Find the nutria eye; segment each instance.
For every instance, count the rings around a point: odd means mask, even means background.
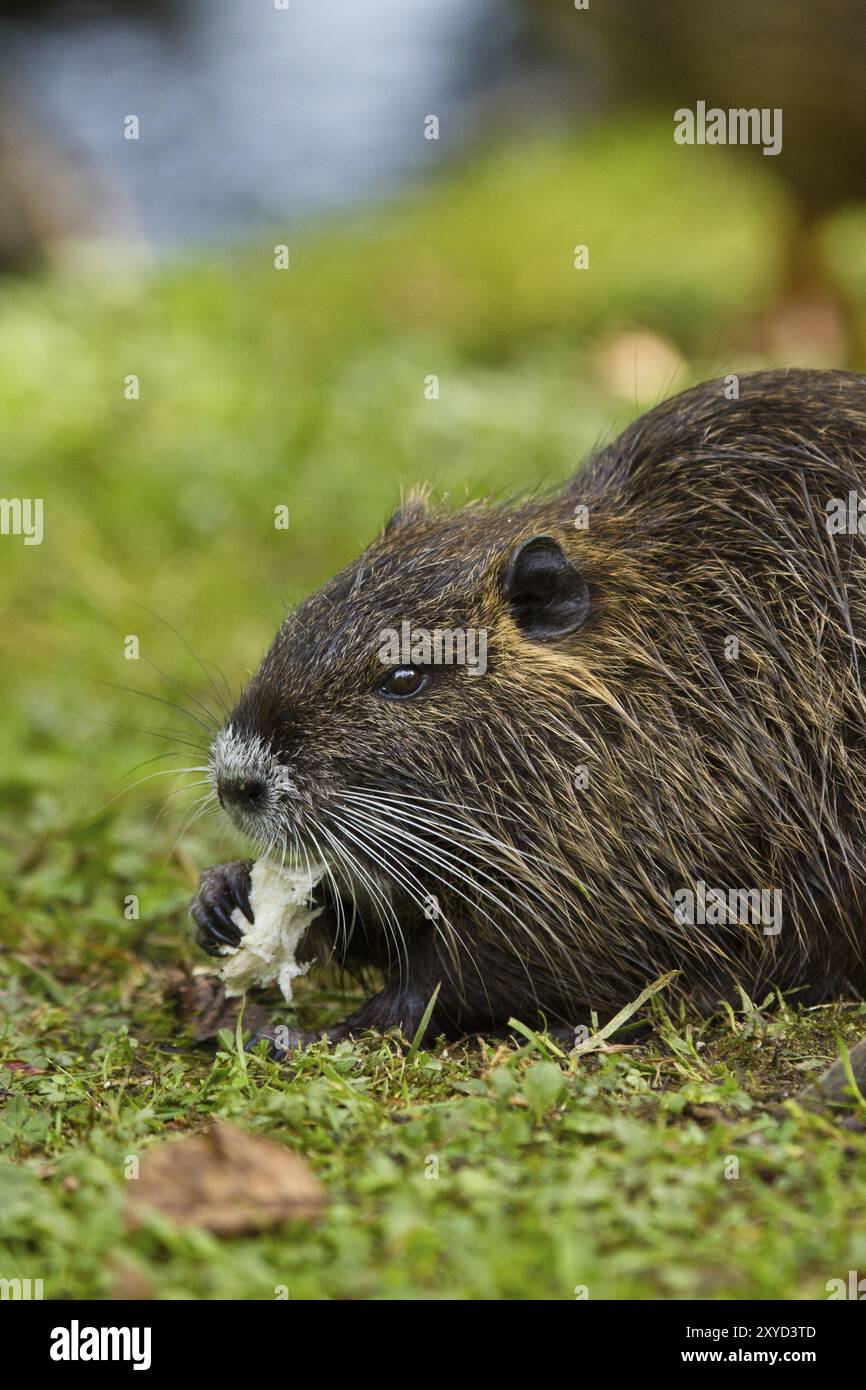
[[[413,667],[397,667],[391,671],[378,687],[379,691],[384,695],[393,698],[406,699],[415,695],[425,688],[429,680],[429,673],[421,669]]]

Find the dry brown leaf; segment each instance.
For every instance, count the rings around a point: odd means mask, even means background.
[[[183,1021],[192,1024],[194,1041],[201,1042],[214,1038],[223,1027],[234,1031],[243,1000],[240,996],[226,999],[223,983],[215,972],[198,972],[184,975],[172,983],[179,1002],[179,1011]],[[270,1014],[267,1008],[247,997],[243,1020],[244,1030],[255,1034],[269,1022]]]
[[[130,1226],[138,1226],[147,1211],[158,1211],[178,1224],[201,1226],[221,1236],[258,1231],[295,1218],[312,1219],[320,1213],[326,1202],[324,1190],[303,1162],[279,1142],[253,1135],[224,1121],[217,1121],[207,1130],[178,1141],[168,1141],[142,1155],[139,1179],[130,1180],[126,1214]]]

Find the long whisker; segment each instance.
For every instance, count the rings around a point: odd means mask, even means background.
[[[208,716],[208,722],[204,721],[190,710],[176,702],[150,692],[108,681],[95,677],[86,678],[104,687],[139,696],[161,704],[178,712],[194,722],[210,740],[214,730],[218,728],[217,722],[209,712],[205,711]]]
[[[372,807],[379,812],[401,823],[405,821],[421,828],[437,827],[442,838],[452,840],[455,832],[459,833],[461,846],[467,841],[478,840],[488,852],[502,852],[522,865],[532,863],[549,872],[566,873],[558,863],[527,850],[518,849],[464,818],[447,820],[437,813],[424,809],[423,819],[408,812],[403,804],[404,799],[401,792],[399,806],[394,806],[392,797],[375,794],[353,792],[341,794],[352,800]],[[481,854],[481,850],[472,852]]]
[[[224,693],[220,692],[206,664],[197,654],[183,635],[164,617],[147,608],[144,604],[138,603],[137,606],[161,623],[177,638],[205,675],[214,694],[221,721],[225,719],[229,711],[230,699],[230,693],[222,671],[220,675],[226,688]],[[178,688],[185,689],[178,681]],[[225,696],[229,697],[227,704]]]
[[[356,826],[354,832],[341,823],[340,830],[342,835],[351,840],[368,858],[372,858],[388,877],[396,878],[399,883],[399,875],[395,875],[383,857],[370,847],[359,834]],[[401,982],[404,977],[404,964],[408,973],[408,946],[403,929],[395,913],[391,910],[395,933],[395,949],[397,945],[397,939],[399,935],[399,946],[402,954],[398,954],[398,966]]]
[[[93,812],[94,818],[100,815],[122,797],[129,794],[138,787],[153,779],[166,776],[179,776],[192,773],[208,771],[206,767],[198,766],[182,768],[167,768],[149,774],[137,779],[133,782],[123,786]],[[178,756],[175,754],[165,754],[160,756]],[[184,790],[183,786],[177,790]]]
[[[354,829],[362,848],[370,855],[377,858],[377,852],[383,854],[388,853],[401,871],[402,878],[394,873],[393,865],[384,864],[385,870],[395,878],[399,886],[414,885],[417,892],[408,894],[422,907],[430,895],[423,884],[407,865],[404,857],[399,854],[394,840],[389,840],[387,847],[374,841],[371,847],[371,834],[363,832],[368,828],[353,818]],[[430,921],[448,950],[459,976],[462,975],[462,959],[454,950],[453,942],[444,935],[441,927],[446,926],[459,943],[468,960],[472,963],[486,992],[483,975],[472,952],[447,914],[439,908]],[[342,829],[345,834],[350,833],[343,822]]]
[[[313,827],[314,823],[321,833],[321,828],[310,815],[308,819],[307,832],[312,840],[320,861],[324,867],[326,875],[332,887],[338,938],[343,940],[345,950],[348,940],[346,929],[345,916],[341,895],[328,859],[323,853]]]
[[[522,906],[527,897],[533,898],[540,906],[547,908],[551,906],[550,900],[538,891],[534,880],[527,882],[524,875],[529,859],[542,863],[536,856],[528,855],[484,832],[476,835],[469,826],[450,824],[445,831],[438,828],[443,822],[428,825],[426,820],[400,814],[397,809],[380,804],[375,809],[386,816],[386,824],[400,835],[406,835],[405,821],[423,833],[420,838],[409,836],[416,844],[426,844],[424,836],[430,834],[450,844],[455,844],[454,830],[458,831],[461,851],[479,858],[484,863],[494,860],[501,872],[508,873],[508,864],[524,873],[519,880],[521,892],[517,893],[508,888],[506,883],[495,879],[483,869],[475,869],[476,877],[497,883],[500,889]],[[468,842],[479,838],[486,852],[476,849]],[[453,858],[449,851],[440,845],[439,852]],[[364,814],[372,814],[368,809]]]
[[[489,817],[491,813],[489,807],[478,806],[468,803],[410,793],[401,789],[398,793],[377,793],[368,788],[357,786],[349,786],[340,794],[346,797],[362,796],[366,797],[375,796],[392,800],[395,795],[399,796],[400,802],[418,803],[425,811],[432,807],[445,807],[463,813],[469,812],[484,817]],[[497,815],[503,819],[517,823],[517,817],[505,812],[498,812]]]
[[[129,726],[112,721],[85,714],[78,710],[65,709],[58,705],[58,711],[74,719],[87,721],[116,731],[163,739],[188,747],[193,751],[203,755],[207,746],[202,741],[191,737],[188,731],[157,729]]]
[[[192,826],[210,810],[214,811],[219,809],[214,797],[209,793],[196,802],[190,815],[182,825],[166,856],[166,862],[171,858],[184,836],[188,833]]]
[[[387,955],[387,965],[390,970],[392,943],[397,951],[397,933],[401,930],[393,907],[373,877],[351,852],[345,844],[337,839],[326,827],[321,826],[322,833],[334,851],[335,856],[341,856],[349,865],[354,876],[367,893],[378,920],[383,929]],[[398,956],[398,969],[402,972],[402,958]],[[393,925],[389,918],[393,919]]]
[[[453,883],[454,877],[463,882],[477,894],[491,902],[505,913],[541,954],[554,973],[561,974],[560,968],[523,918],[475,878],[466,873],[454,856],[441,849],[435,850],[424,841],[395,827],[377,821],[380,835],[387,839],[392,846],[401,842],[407,846],[407,852],[436,865],[452,876],[452,880],[446,886],[465,901],[488,922],[502,938],[511,954],[515,954],[515,944],[495,918]],[[558,943],[551,926],[543,917],[533,919],[540,926]],[[517,903],[521,902],[520,897],[506,889],[510,897]],[[484,878],[490,879],[490,875],[482,872]]]

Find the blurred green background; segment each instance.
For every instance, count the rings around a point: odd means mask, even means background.
[[[160,710],[97,682],[126,683],[171,699],[171,679],[201,685],[201,672],[159,618],[170,622],[203,660],[218,663],[235,691],[260,656],[286,607],[357,553],[381,525],[404,485],[425,481],[455,505],[467,497],[568,476],[592,448],[647,404],[708,375],[773,361],[761,338],[761,317],[773,308],[788,207],[771,176],[722,150],[687,165],[661,124],[630,122],[598,129],[590,139],[538,138],[479,155],[414,197],[292,242],[290,269],[275,271],[270,237],[249,249],[147,269],[53,271],[0,284],[0,406],[6,439],[5,494],[44,497],[46,538],[37,548],[10,536],[3,542],[3,763],[5,788],[60,788],[70,810],[94,808],[106,781],[154,749],[134,735],[88,722],[105,719],[151,728]],[[848,212],[827,230],[840,275],[855,288],[862,224]],[[141,661],[125,660],[123,635],[139,635]],[[573,269],[573,246],[590,245],[590,269]],[[289,507],[289,530],[274,529],[274,507]],[[139,377],[140,399],[125,397],[127,375]],[[439,377],[439,399],[425,398],[425,378]]]
[[[759,61],[781,12],[775,0],[731,11],[727,46],[680,4],[652,22],[631,0],[619,0],[596,18],[543,2],[483,7],[475,26],[451,3],[436,23],[425,3],[376,6],[364,23],[384,45],[385,79],[364,67],[364,25],[350,32],[351,7],[338,0],[332,30],[301,4],[292,18],[226,6],[144,7],[163,44],[137,68],[124,4],[105,0],[102,29],[62,2],[44,6],[0,5],[9,66],[0,72],[0,116],[21,136],[29,174],[0,158],[0,261],[34,271],[0,277],[0,389],[5,495],[43,497],[46,535],[41,547],[2,537],[0,776],[4,798],[20,809],[38,792],[75,818],[94,811],[129,768],[164,749],[132,728],[195,726],[156,703],[204,680],[191,654],[220,666],[233,693],[256,664],[285,609],[359,551],[379,527],[405,486],[424,481],[448,501],[562,478],[639,410],[705,376],[768,364],[861,365],[866,276],[866,196],[843,148],[854,117],[828,84],[845,76],[846,44],[826,29],[812,60],[823,104],[822,128],[804,140],[810,99],[789,90],[813,44],[806,6],[785,9],[786,67]],[[777,160],[752,149],[675,145],[671,108],[712,81],[721,98],[739,84],[746,100],[790,101],[786,115],[795,136]],[[49,75],[60,54],[71,74],[34,112],[11,60],[27,75]],[[322,111],[304,144],[276,97],[293,80],[296,105]],[[224,48],[221,100],[200,109],[198,83]],[[123,111],[143,109],[140,145],[121,139]],[[818,135],[827,145],[819,196],[808,196]],[[422,138],[433,93],[442,101],[440,140]],[[59,186],[48,138],[73,161]],[[260,208],[249,202],[243,163],[263,185]],[[428,86],[411,97],[395,76],[405,70]],[[173,62],[189,78],[171,110]],[[277,244],[290,246],[290,269],[273,268]],[[124,659],[125,635],[139,637],[140,660]],[[589,269],[574,269],[575,245],[589,247]],[[274,529],[276,506],[289,507],[290,529]],[[439,399],[424,396],[429,374],[439,377]],[[234,162],[213,165],[224,137]],[[138,377],[139,399],[125,398],[127,376]],[[256,107],[253,73],[268,94]]]

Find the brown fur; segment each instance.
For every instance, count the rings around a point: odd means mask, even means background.
[[[293,790],[284,809],[285,842],[297,835],[314,854],[328,832],[357,861],[334,871],[344,899],[365,875],[373,879],[352,925],[327,917],[308,947],[313,954],[334,943],[349,962],[371,960],[385,969],[386,987],[342,1027],[415,1025],[436,985],[441,987],[428,1032],[502,1028],[510,1017],[570,1025],[619,1008],[665,970],[680,970],[675,989],[705,1011],[743,986],[752,995],[775,985],[814,1002],[866,986],[865,707],[860,673],[866,617],[864,536],[827,534],[826,504],[866,489],[866,380],[853,374],[790,371],[743,376],[737,401],[714,381],[667,401],[634,423],[556,495],[520,504],[474,505],[446,514],[412,499],[362,557],[289,616],[231,719],[236,731],[260,738],[290,771]],[[522,628],[502,583],[519,544],[538,534],[553,537],[588,588],[589,614],[574,633],[541,641]],[[488,673],[473,677],[460,667],[438,667],[428,689],[406,703],[385,699],[375,691],[381,631],[404,620],[425,628],[484,627],[488,632]],[[713,887],[782,890],[783,920],[777,937],[737,922],[688,927],[675,919],[672,895],[700,880]],[[378,829],[344,795],[351,786],[380,799]],[[441,913],[435,923],[422,912],[426,892],[436,894]],[[588,507],[588,530],[573,525],[577,505]],[[393,919],[375,897],[385,881]],[[728,637],[739,640],[739,658],[725,659]],[[587,768],[588,786],[574,790],[577,767]]]

